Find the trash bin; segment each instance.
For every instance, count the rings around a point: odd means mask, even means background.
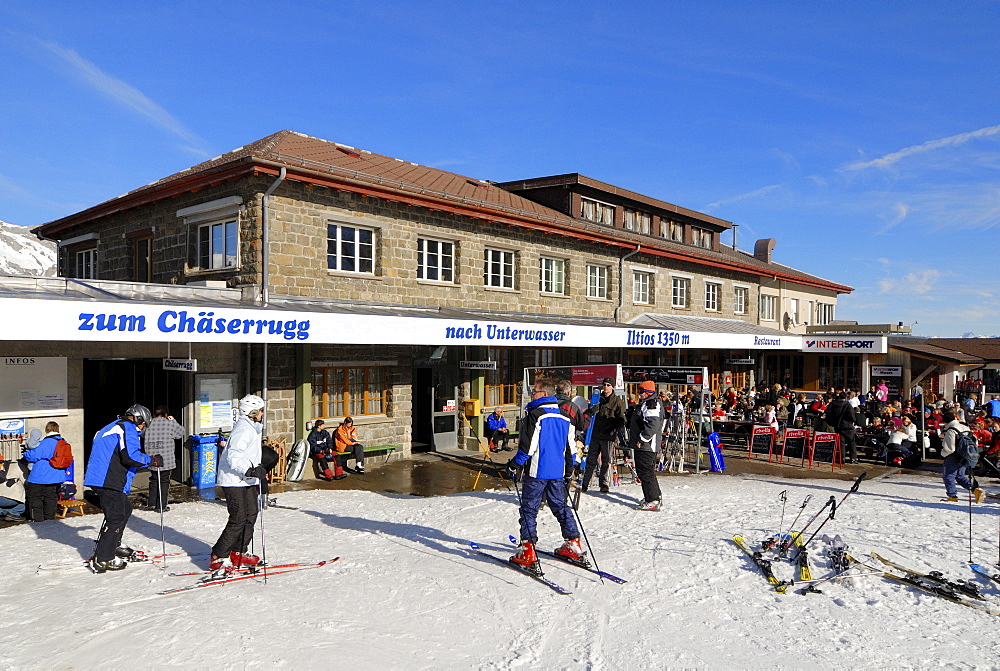
[[[722,442],[718,432],[711,432],[707,437],[709,455],[712,472],[721,472],[725,471],[724,457],[722,451]]]
[[[214,434],[209,435],[190,435],[190,440],[192,460],[191,478],[193,487],[200,489],[215,487],[216,481],[216,473],[218,453],[218,437]]]

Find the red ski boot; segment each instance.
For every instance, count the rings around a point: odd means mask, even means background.
[[[518,552],[510,558],[511,562],[519,565],[526,569],[534,572],[538,572],[538,561],[535,550],[535,544],[531,542],[523,541]]]

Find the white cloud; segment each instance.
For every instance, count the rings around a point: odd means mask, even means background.
[[[1000,124],[940,139],[929,141],[919,145],[914,145],[885,155],[879,158],[868,161],[858,162],[846,166],[846,170],[861,170],[872,167],[883,169],[889,168],[902,159],[917,154],[945,147],[959,146],[976,139],[1000,134]]]
[[[723,205],[737,202],[765,195],[780,187],[782,184],[774,184],[757,189],[753,191],[737,195],[730,198],[720,200],[709,204],[703,207],[702,210],[707,213],[713,209]]]
[[[179,137],[192,146],[184,147],[189,151],[207,156],[207,152],[196,148],[205,144],[201,139],[163,108],[151,100],[139,90],[127,83],[104,72],[94,64],[83,58],[75,51],[51,42],[41,41],[39,43],[69,67],[72,74],[82,82],[101,92],[112,100],[148,119],[161,128]]]
[[[881,235],[893,228],[904,220],[909,212],[909,207],[904,203],[897,203],[892,206],[893,217],[874,234],[877,235]]]
[[[886,278],[878,281],[879,293],[898,293],[924,295],[930,292],[943,275],[941,271],[934,269],[925,269],[908,273],[899,278]]]

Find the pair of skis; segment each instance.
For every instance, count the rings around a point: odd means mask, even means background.
[[[476,542],[470,542],[470,550],[476,554],[519,571],[545,585],[560,595],[568,595],[572,592],[545,577],[540,570],[536,571],[513,562],[507,558],[485,551]],[[598,569],[591,565],[585,554],[581,561],[576,561],[555,553],[537,549],[535,554],[541,554],[546,556],[577,567],[592,573],[617,584],[625,584],[627,580],[607,572]],[[508,536],[511,542],[516,544],[516,539],[512,536]]]
[[[210,572],[178,574],[171,575],[205,575],[205,578],[194,583],[162,591],[155,596],[166,596],[195,590],[206,587],[227,584],[238,581],[265,576],[265,570],[267,577],[319,568],[337,562],[341,557],[334,558],[315,562],[303,562],[283,564],[263,567],[255,567],[245,570],[238,570],[234,573],[219,577],[213,577]]]

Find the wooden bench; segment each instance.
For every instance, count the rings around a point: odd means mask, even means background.
[[[83,516],[84,514],[82,508],[86,505],[86,501],[82,500],[57,500],[57,507],[56,518],[63,519],[68,515],[73,514]]]
[[[386,451],[386,455],[385,463],[387,463],[390,457],[395,450],[400,449],[400,446],[390,445],[381,445],[377,446],[366,446],[363,451],[366,456],[373,453],[384,451]],[[342,453],[335,453],[336,457],[341,457],[345,459],[351,458],[353,453],[349,451]]]

